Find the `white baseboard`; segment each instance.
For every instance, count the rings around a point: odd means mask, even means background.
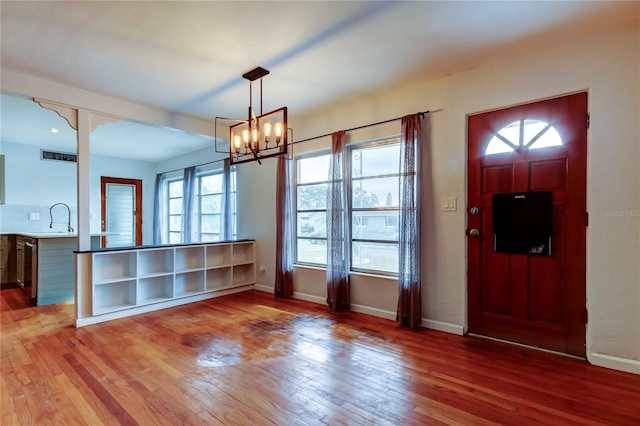
[[[640,375],[640,361],[617,357],[609,355],[591,352],[588,356],[588,361],[592,364],[598,366],[631,373]]]
[[[223,290],[195,295],[142,306],[125,309],[91,317],[77,318],[75,321],[75,326],[80,327],[141,314],[196,302],[219,297],[252,289],[254,284]]]
[[[255,284],[254,287],[254,289],[260,291],[268,293],[274,293],[274,287],[260,284]]]
[[[319,296],[311,295],[304,293],[294,292],[293,298],[297,299],[307,301],[319,304],[326,304],[326,298],[321,297]]]
[[[464,327],[460,325],[441,321],[426,319],[423,318],[421,325],[426,328],[445,332],[462,336],[464,335]]]
[[[432,329],[458,335],[464,335],[464,330],[463,326],[455,324],[439,321],[426,319],[422,318],[421,325],[425,328]],[[396,320],[396,312],[362,305],[353,304],[351,305],[352,311],[366,314],[386,319],[392,320]],[[326,304],[326,299],[322,297],[297,292],[293,294],[295,299],[303,300],[319,304]]]
[[[396,312],[389,311],[362,305],[352,304],[351,309],[352,311],[366,314],[386,319],[392,320],[396,320]]]

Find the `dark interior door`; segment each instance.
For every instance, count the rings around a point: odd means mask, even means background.
[[[586,92],[470,116],[468,122],[468,292],[469,332],[585,357],[586,292],[585,287],[586,237],[586,149],[588,117]],[[551,247],[549,255],[496,251],[494,228],[494,194],[525,194],[531,192],[551,192]],[[513,214],[515,223],[522,213],[515,209],[495,215],[503,220]],[[505,228],[498,222],[497,227]]]

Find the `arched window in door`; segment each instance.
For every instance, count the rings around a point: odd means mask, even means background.
[[[511,123],[499,130],[492,138],[486,148],[485,155],[489,155],[512,152],[517,150],[532,149],[536,149],[554,146],[562,146],[562,140],[559,133],[552,125],[542,121],[530,119],[524,119]]]

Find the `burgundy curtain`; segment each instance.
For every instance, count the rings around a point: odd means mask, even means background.
[[[290,298],[293,296],[293,263],[292,242],[293,238],[292,225],[293,204],[291,175],[291,161],[283,156],[279,156],[277,162],[276,193],[276,266],[275,297]]]
[[[329,183],[327,191],[327,303],[333,311],[350,311],[350,296],[349,269],[350,265],[348,244],[350,239],[349,222],[347,215],[344,179],[345,175],[346,138],[345,131],[340,131],[332,133],[332,150],[329,169]]]
[[[421,120],[419,114],[402,117],[401,124],[400,168],[400,200],[399,223],[399,260],[398,279],[399,295],[397,313],[397,319],[402,327],[420,328],[421,324],[421,253],[420,240],[421,236],[420,223],[420,174]]]

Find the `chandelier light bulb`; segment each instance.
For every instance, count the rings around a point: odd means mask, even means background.
[[[275,124],[275,133],[276,143],[278,146],[281,140],[283,128],[282,130],[282,123],[279,123],[279,122]]]

